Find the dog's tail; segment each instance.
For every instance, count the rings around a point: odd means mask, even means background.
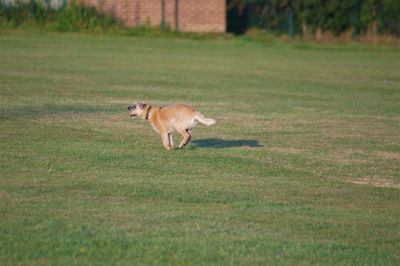
[[[195,117],[199,122],[208,126],[215,124],[217,122],[213,119],[209,118],[205,118],[201,113],[197,113]]]

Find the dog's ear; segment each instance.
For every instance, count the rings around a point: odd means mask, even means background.
[[[140,104],[138,105],[140,109],[143,109],[148,105],[143,103],[138,103]]]

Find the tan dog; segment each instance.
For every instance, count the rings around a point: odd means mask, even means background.
[[[196,111],[189,106],[182,104],[173,104],[161,107],[151,105],[143,103],[137,103],[127,108],[131,117],[134,118],[138,116],[150,121],[152,126],[161,136],[164,147],[168,150],[172,150],[173,148],[172,132],[175,131],[179,132],[183,137],[179,147],[182,148],[187,145],[191,138],[190,130],[194,128],[197,124],[199,122],[208,126],[217,123],[214,119],[204,117],[201,113]]]

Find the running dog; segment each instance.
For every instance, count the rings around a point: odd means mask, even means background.
[[[183,138],[179,146],[181,148],[185,147],[189,142],[191,138],[191,134],[190,132],[199,122],[208,126],[212,125],[217,122],[213,119],[204,117],[201,113],[196,111],[190,106],[182,104],[173,104],[161,107],[144,103],[137,103],[127,107],[129,114],[132,118],[140,117],[149,121],[155,131],[161,135],[162,142],[165,148],[169,151],[173,149],[172,132],[176,131],[181,134]]]

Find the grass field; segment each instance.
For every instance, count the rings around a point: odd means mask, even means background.
[[[296,44],[250,42],[242,39],[212,40],[167,39],[65,34],[35,34],[24,32],[2,31],[0,35],[0,151],[1,157],[0,200],[0,265],[61,265],[108,265],[112,264],[221,265],[399,265],[400,258],[400,49],[387,47]],[[158,136],[146,121],[130,119],[125,106],[136,101],[164,104],[175,102],[189,103],[207,116],[218,120],[212,127],[199,126],[194,130],[192,142],[186,150],[165,151]]]

